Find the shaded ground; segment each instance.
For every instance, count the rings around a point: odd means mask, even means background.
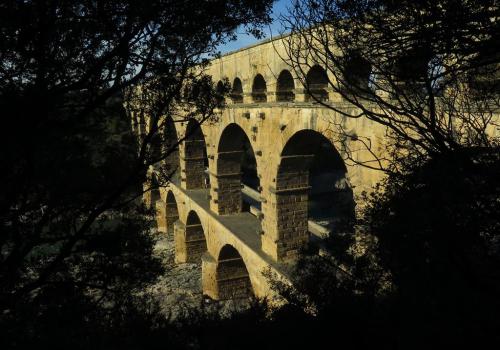
[[[200,306],[202,301],[201,272],[201,264],[175,264],[174,259],[175,251],[173,235],[169,235],[162,233],[158,233],[160,237],[155,250],[157,254],[161,256],[166,268],[165,274],[158,279],[157,283],[148,290],[156,300],[160,301],[161,308],[165,315],[175,317],[187,307],[191,308]]]
[[[234,312],[247,308],[249,304],[249,300],[226,301],[213,301],[203,297],[201,279],[201,264],[174,264],[175,249],[173,235],[169,234],[159,233],[161,235],[156,247],[156,253],[163,259],[166,269],[165,274],[159,278],[156,284],[149,288],[146,292],[151,294],[155,300],[159,300],[162,311],[167,317],[177,318],[188,309],[199,308],[218,309],[221,314],[226,316]]]

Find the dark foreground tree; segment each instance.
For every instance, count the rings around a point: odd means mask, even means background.
[[[259,26],[267,22],[271,1],[226,0],[202,1],[161,0],[157,1],[9,1],[0,3],[0,108],[2,115],[0,198],[0,321],[3,335],[2,342],[33,341],[56,334],[69,340],[74,332],[91,335],[93,329],[105,333],[106,325],[118,330],[125,315],[140,314],[140,305],[134,310],[134,298],[145,285],[153,281],[163,268],[152,254],[155,239],[149,235],[149,213],[140,202],[147,171],[152,164],[159,165],[178,144],[157,148],[166,132],[165,117],[174,117],[181,106],[185,106],[202,121],[213,116],[213,110],[218,104],[211,81],[200,69],[216,51],[217,46],[233,38],[235,29],[242,24],[258,36]],[[131,121],[123,106],[130,90],[144,103],[133,105],[147,115],[148,123],[143,122],[141,137],[136,139],[131,129]]]
[[[313,328],[320,337],[319,343],[330,340],[356,348],[365,348],[369,346],[399,349],[483,347],[499,342],[500,323],[497,317],[500,307],[497,296],[500,292],[500,222],[498,215],[500,208],[500,153],[498,149],[485,150],[481,149],[434,158],[417,167],[410,161],[399,166],[406,169],[406,174],[391,174],[371,196],[366,198],[367,204],[355,235],[334,236],[329,238],[330,255],[304,255],[297,266],[293,281],[294,288],[276,282],[276,288],[290,304],[285,308],[293,310],[292,317],[286,316],[285,322],[307,325],[314,321]]]
[[[495,129],[498,125],[499,93],[500,61],[498,35],[500,31],[498,2],[494,0],[486,1],[444,0],[434,1],[399,1],[377,0],[372,1],[309,0],[295,1],[284,21],[285,27],[293,34],[286,38],[287,60],[309,91],[315,87],[308,85],[307,75],[311,67],[318,64],[327,71],[327,87],[341,97],[341,103],[321,100],[313,93],[313,99],[349,118],[366,118],[388,127],[388,145],[397,146],[396,156],[405,157],[410,153],[412,157],[420,157],[424,160],[429,156],[468,147],[490,147],[495,145]],[[336,125],[340,141],[349,135],[340,125]],[[370,145],[369,141],[358,135],[357,147]],[[357,107],[354,111],[346,106]]]
[[[500,189],[499,106],[498,5],[496,1],[338,1],[295,1],[285,22],[292,33],[286,37],[288,60],[314,100],[349,118],[366,118],[387,127],[386,158],[381,163],[388,176],[373,195],[365,198],[355,234],[328,237],[329,254],[305,255],[297,266],[293,288],[277,283],[277,288],[288,301],[295,323],[315,323],[313,328],[326,340],[358,348],[377,347],[404,349],[414,348],[483,347],[490,343],[498,344],[500,324],[496,315],[500,310],[497,296],[500,291],[500,226],[499,209]],[[310,68],[318,64],[327,71],[328,89],[342,98],[330,102],[308,85],[307,75]],[[340,125],[336,125],[340,141],[349,135]],[[357,146],[370,144],[359,135]]]
[[[500,310],[500,304],[497,297],[500,292],[500,217],[500,149],[469,149],[439,157],[434,157],[416,168],[412,163],[401,165],[410,167],[406,176],[392,175],[387,181],[383,191],[376,193],[370,201],[371,205],[367,210],[368,227],[377,240],[377,252],[383,266],[390,272],[393,286],[392,295],[396,320],[404,320],[393,327],[406,344],[418,330],[420,337],[411,346],[430,344],[444,346],[485,345],[491,342],[498,343],[500,323],[496,316]]]

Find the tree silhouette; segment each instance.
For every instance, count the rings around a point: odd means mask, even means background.
[[[489,342],[498,342],[498,305],[500,255],[498,206],[500,195],[500,150],[496,130],[499,120],[498,51],[498,5],[493,1],[321,1],[296,1],[282,20],[291,32],[286,38],[287,60],[302,81],[312,100],[349,118],[366,118],[387,127],[386,151],[389,158],[381,163],[388,176],[372,194],[365,197],[354,235],[334,235],[327,238],[325,244],[329,249],[321,254],[313,247],[299,261],[293,279],[293,287],[275,281],[275,287],[289,303],[288,322],[304,324],[312,321],[316,332],[324,340],[355,347],[380,346],[398,348],[485,346]],[[339,98],[333,101],[315,90],[317,86],[308,83],[308,73],[318,65],[326,69],[327,89]],[[341,125],[336,125],[339,136],[349,136]]]
[[[352,1],[309,0],[295,2],[283,19],[284,26],[292,33],[285,39],[287,50],[286,59],[309,91],[307,75],[312,66],[319,65],[327,70],[328,88],[340,98],[336,103],[312,97],[318,102],[349,118],[367,118],[388,128],[387,139],[393,156],[426,158],[430,156],[469,147],[491,147],[499,144],[494,129],[498,124],[500,57],[497,53],[499,24],[497,19],[498,7],[495,1],[467,1],[451,0],[429,1]],[[341,125],[335,125],[340,136],[349,136]],[[356,147],[363,145],[357,141]]]
[[[235,29],[242,25],[258,37],[262,25],[268,22],[271,1],[225,0],[192,2],[179,0],[139,1],[5,1],[0,4],[0,107],[4,117],[0,161],[2,165],[0,208],[2,231],[0,238],[0,323],[8,335],[1,340],[10,346],[17,341],[34,342],[55,332],[68,339],[79,329],[84,332],[126,323],[123,318],[139,311],[141,303],[138,291],[162,272],[160,261],[151,255],[155,239],[149,234],[151,213],[140,202],[147,171],[153,164],[165,168],[163,161],[179,144],[157,150],[166,132],[165,116],[176,115],[180,108],[186,108],[201,121],[213,116],[213,109],[219,106],[212,80],[203,74],[203,66],[216,54],[218,45],[235,38]],[[149,121],[141,125],[141,138],[135,138],[130,113],[142,113]],[[166,172],[159,186],[169,179]]]

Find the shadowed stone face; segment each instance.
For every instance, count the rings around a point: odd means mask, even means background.
[[[175,236],[176,248],[175,261],[181,263],[201,263],[201,257],[207,250],[207,245],[204,231],[199,218],[195,211],[191,211],[187,218],[186,225],[184,225],[178,221],[175,225],[174,234]]]
[[[233,246],[227,245],[222,248],[219,257],[217,267],[217,272],[218,296],[220,300],[242,298],[249,297],[252,293],[252,287],[250,281],[249,275],[244,262],[237,250]]]

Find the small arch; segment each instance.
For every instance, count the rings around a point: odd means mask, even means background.
[[[252,87],[252,97],[254,102],[258,103],[267,102],[267,85],[265,80],[261,74],[257,74],[254,79]]]
[[[408,49],[405,53],[396,57],[392,62],[392,66],[390,70],[391,75],[390,80],[392,86],[391,98],[398,99],[398,95],[402,95],[411,98],[424,98],[427,94],[426,82],[430,77],[429,66],[434,56],[432,49],[423,45]]]
[[[191,210],[188,214],[186,221],[185,232],[185,242],[187,262],[194,263],[201,263],[201,257],[207,250],[207,246],[205,234],[204,230],[199,217],[195,211]]]
[[[228,244],[223,246],[219,254],[216,271],[216,277],[219,300],[238,299],[251,297],[253,295],[253,291],[248,271],[242,257],[236,249]]]
[[[318,65],[314,65],[309,71],[306,76],[306,89],[308,93],[305,99],[308,102],[317,101],[315,100],[324,101],[328,101],[328,94],[327,89],[329,80],[326,71],[322,67]]]
[[[242,83],[240,79],[239,78],[235,78],[233,82],[232,89],[230,94],[231,100],[232,98],[233,103],[237,104],[238,103],[243,103],[243,92]]]
[[[210,187],[209,178],[206,172],[208,168],[208,161],[205,138],[199,123],[196,119],[190,119],[186,128],[186,138],[184,142],[185,148],[184,152],[185,172],[185,177],[181,180],[186,182],[186,189],[197,189],[204,188],[206,189]]]
[[[173,182],[178,184],[180,181],[180,160],[178,140],[176,128],[173,119],[169,117],[165,120],[164,127],[164,148],[165,155],[164,167],[166,175]]]
[[[218,104],[223,105],[225,104],[225,97],[224,99],[225,92],[225,88],[224,83],[220,80],[219,80],[216,86],[216,99],[218,103]]]
[[[166,230],[167,234],[173,234],[174,232],[174,224],[179,218],[179,212],[177,202],[175,198],[175,196],[172,191],[167,192],[166,203],[166,213],[165,211],[166,219]]]
[[[344,72],[343,74],[346,85],[352,89],[361,90],[367,90],[369,86],[371,71],[371,66],[369,62],[365,59],[357,52],[352,52],[346,56],[344,67]]]
[[[258,177],[257,164],[254,151],[252,147],[249,139],[244,131],[239,125],[232,123],[227,126],[222,133],[219,142],[218,149],[217,166],[218,188],[217,193],[219,209],[219,214],[230,214],[245,211],[249,211],[252,205],[260,209],[260,202],[256,201],[246,194],[244,195],[241,189],[243,185],[255,191],[260,192],[260,181]]]
[[[397,81],[409,83],[422,82],[428,77],[428,71],[429,63],[433,57],[432,49],[422,46],[409,49],[403,54],[393,60],[392,73]]]
[[[278,75],[277,86],[277,93],[276,97],[278,102],[283,102],[294,101],[295,97],[294,90],[295,89],[293,76],[288,70],[284,70]]]

